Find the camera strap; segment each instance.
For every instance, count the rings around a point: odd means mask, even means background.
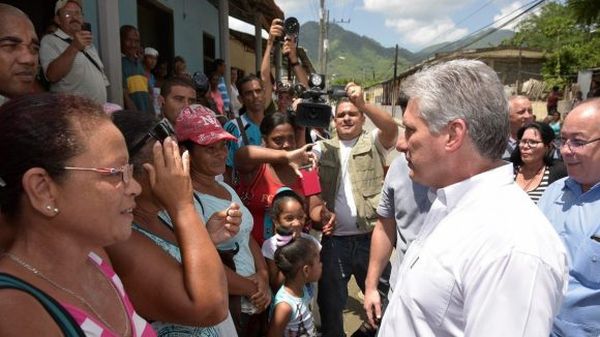
[[[247,134],[246,133],[245,127],[244,125],[241,117],[237,117],[236,120],[238,124],[238,127],[240,131],[244,144],[245,145],[250,145]]]
[[[81,51],[92,64],[103,74],[105,73],[103,71],[97,62],[84,50],[81,50]],[[70,44],[72,43],[73,39],[69,38],[63,38],[54,33],[53,35],[57,37],[67,43]]]

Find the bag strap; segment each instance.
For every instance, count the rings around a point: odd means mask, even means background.
[[[4,273],[0,273],[0,289],[13,289],[22,291],[27,293],[34,297],[45,309],[50,315],[63,333],[65,337],[85,337],[85,334],[79,325],[69,313],[54,299],[39,289],[28,283],[14,276]]]
[[[236,120],[238,124],[238,127],[242,136],[242,138],[245,146],[246,145],[250,145],[243,122],[241,117],[236,117]]]
[[[104,73],[99,65],[85,50],[81,50],[81,51],[92,64],[102,73]],[[73,40],[70,38],[64,38],[59,36],[55,33],[52,34],[54,35],[65,42],[69,44],[71,44]]]

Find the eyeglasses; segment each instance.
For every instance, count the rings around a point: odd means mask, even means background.
[[[162,143],[166,138],[175,134],[173,127],[169,121],[165,118],[164,118],[154,126],[141,140],[136,143],[129,149],[128,149],[130,157],[133,157],[147,142],[151,137]]]
[[[571,152],[574,152],[580,149],[584,146],[588,144],[596,142],[600,140],[600,138],[596,138],[588,141],[579,140],[575,139],[570,139],[560,138],[560,146],[567,146]]]
[[[133,164],[126,164],[121,167],[117,168],[96,168],[84,167],[66,166],[62,168],[66,170],[83,171],[90,171],[95,172],[104,176],[116,176],[120,175],[122,182],[126,185],[132,180],[133,170]]]
[[[64,10],[61,15],[65,17],[65,18],[69,18],[74,17],[81,18],[83,17],[83,13],[79,11],[70,11]]]
[[[522,146],[535,147],[540,144],[544,142],[540,141],[538,141],[526,139],[523,139],[519,140],[519,145]]]

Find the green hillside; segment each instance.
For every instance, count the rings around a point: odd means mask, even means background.
[[[352,80],[366,86],[392,78],[395,48],[387,48],[371,38],[348,31],[336,24],[329,24],[329,50],[327,71],[328,79],[333,83],[345,83]],[[433,55],[432,53],[446,52],[469,45],[469,49],[493,47],[500,45],[503,41],[511,38],[515,32],[508,30],[500,30],[484,37],[483,36],[492,30],[486,30],[474,36],[467,37],[453,42],[434,45],[426,48],[417,53],[413,53],[403,48],[399,48],[398,67],[398,72]],[[319,26],[317,22],[310,21],[301,25],[299,40],[299,45],[305,48],[310,59],[317,71],[319,70],[318,52]],[[482,39],[474,43],[478,38]]]
[[[394,48],[385,48],[373,39],[345,30],[337,24],[329,24],[329,49],[327,73],[332,82],[346,82],[351,79],[364,85],[367,85],[393,77]],[[300,32],[299,45],[306,49],[309,57],[317,71],[319,67],[318,58],[318,50],[319,28],[317,22],[307,22],[301,26]],[[399,51],[398,66],[399,72],[414,61],[414,56],[410,51],[400,48]]]

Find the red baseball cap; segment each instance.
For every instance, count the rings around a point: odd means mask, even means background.
[[[178,141],[184,141],[189,140],[199,145],[210,145],[223,140],[229,140],[234,141],[238,139],[224,130],[219,122],[216,118],[214,112],[203,105],[195,104],[184,108],[178,116],[175,125],[175,132]]]

